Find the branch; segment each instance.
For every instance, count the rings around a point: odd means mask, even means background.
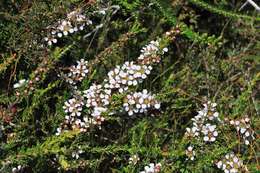
[[[247,0],[247,2],[251,4],[259,13],[260,11],[260,7],[252,0]]]
[[[248,3],[248,1],[247,1],[240,7],[239,11],[241,11]]]
[[[239,11],[243,9],[248,3],[252,5],[259,13],[260,11],[260,7],[252,0],[248,0],[240,7]]]

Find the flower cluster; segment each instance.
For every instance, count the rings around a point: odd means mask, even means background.
[[[28,80],[22,79],[17,82],[19,83],[15,83],[13,86],[14,89],[16,89],[16,96],[21,96],[21,91],[21,90],[18,91],[19,88],[24,87],[24,89],[22,91],[24,94],[28,94],[29,91],[33,91],[35,89],[33,85],[34,85],[34,83],[39,81],[41,79],[38,77],[34,77],[34,79]]]
[[[130,94],[128,94],[124,100],[124,102],[123,106],[125,111],[128,112],[128,115],[132,115],[135,113],[146,113],[148,110],[153,108],[158,109],[160,108],[160,104],[154,97],[154,95],[152,95],[145,89],[141,92],[137,92]]]
[[[202,138],[205,143],[211,143],[215,141],[218,135],[218,132],[216,128],[216,124],[221,121],[219,118],[219,114],[216,109],[217,104],[209,101],[205,104],[203,104],[204,108],[203,109],[198,111],[198,113],[195,117],[191,119],[192,121],[192,127],[188,128],[186,128],[185,137],[189,140],[195,139]],[[195,151],[194,151],[192,146],[189,146],[186,150],[186,154],[189,160],[194,160],[195,155]]]
[[[111,90],[107,89],[104,89],[102,85],[98,85],[94,84],[87,90],[83,91],[84,93],[84,97],[86,100],[86,107],[94,109],[93,110],[91,114],[94,117],[100,117],[102,113],[103,112],[107,111],[107,105],[109,105],[111,97]]]
[[[22,79],[20,80],[12,86],[14,87],[12,88],[16,89],[21,87],[27,84],[28,82],[28,80],[24,79]]]
[[[55,136],[56,134],[57,136],[60,135],[63,129],[64,128],[58,127],[56,130]]]
[[[58,42],[58,38],[60,38],[69,34],[71,34],[79,31],[84,29],[86,27],[84,26],[91,25],[92,23],[92,21],[88,19],[86,19],[88,18],[79,11],[81,10],[75,10],[68,14],[67,13],[67,18],[59,21],[58,20],[57,24],[47,27],[48,31],[49,29],[50,31],[47,36],[47,37],[44,38],[44,40],[47,44],[51,46],[53,44],[54,44]]]
[[[81,61],[77,61],[77,65],[74,65],[69,68],[70,72],[68,73],[66,77],[66,81],[72,85],[78,84],[77,83],[82,81],[86,76],[88,72],[89,72],[87,67],[88,65],[88,61],[86,61],[83,59],[79,60]]]
[[[129,158],[129,163],[134,165],[138,164],[136,163],[141,159],[137,156],[139,155],[133,155],[133,156]]]
[[[142,173],[157,173],[161,171],[161,166],[163,166],[159,163],[155,164],[154,163],[150,163],[149,166],[145,166],[144,171],[139,172]]]
[[[167,37],[174,40],[178,34],[179,35],[181,32],[179,26],[176,26],[176,27],[169,31],[168,31],[165,33],[166,37]]]
[[[105,80],[105,84],[106,83],[104,86],[105,88],[113,90],[117,90],[121,93],[122,93],[127,90],[129,86],[135,86],[143,80],[147,78],[147,75],[151,74],[152,66],[142,65],[135,64],[134,62],[130,62],[126,61],[122,66],[118,66],[114,69],[108,73],[108,79]]]
[[[185,136],[186,138],[191,139],[194,137],[198,137],[199,136],[199,132],[197,128],[198,127],[193,126],[192,128],[186,128]]]
[[[78,150],[72,152],[72,158],[77,159],[75,160],[79,159],[80,155],[80,154],[84,153],[83,149],[82,151],[81,148],[79,145]]]
[[[189,146],[186,150],[185,152],[187,157],[189,157],[187,158],[193,161],[195,159],[195,155],[196,155],[195,151],[194,151],[192,146]]]
[[[79,97],[75,98],[74,98],[67,100],[69,101],[66,101],[64,106],[63,107],[64,111],[70,115],[69,117],[73,117],[72,118],[76,116],[80,116],[81,114],[82,108],[84,104],[83,102],[83,98]]]
[[[216,125],[211,123],[221,122],[220,121],[219,117],[219,113],[216,110],[217,103],[212,103],[209,101],[208,100],[207,104],[203,104],[204,106],[204,108],[202,110],[198,111],[198,115],[196,115],[193,119],[192,117],[193,126],[190,128],[186,128],[186,131],[185,136],[190,139],[194,137],[197,137],[201,135],[203,136],[203,140],[206,142],[213,142],[215,141],[217,136],[218,136],[218,133],[216,129]]]
[[[86,116],[75,117],[71,118],[70,116],[66,116],[65,119],[65,120],[56,130],[56,135],[60,135],[62,132],[75,129],[79,129],[81,133],[82,132],[86,132],[92,124],[93,125],[98,125],[99,128],[101,128],[100,126],[104,120],[104,118],[100,116],[94,118]]]
[[[204,135],[203,140],[206,142],[213,142],[215,141],[217,136],[218,136],[218,132],[216,130],[216,125],[212,125],[207,123],[207,124],[202,127],[202,132]]]
[[[66,119],[71,125],[73,130],[74,129],[80,129],[81,132],[86,132],[87,130],[90,126],[90,125],[95,123],[95,119],[94,121],[92,118],[85,116],[83,118],[81,117],[77,117],[73,119],[69,119],[67,116]]]
[[[249,142],[255,139],[254,134],[254,132],[251,127],[250,123],[250,119],[247,117],[245,118],[244,118],[237,120],[231,120],[229,121],[230,125],[233,125],[236,129],[239,134],[243,139],[245,144],[248,145],[251,143]]]
[[[220,121],[219,118],[219,114],[216,110],[216,108],[217,104],[215,103],[213,103],[209,101],[208,100],[207,104],[203,104],[204,108],[198,112],[200,117],[205,117],[207,119],[213,121],[211,120],[216,120]]]
[[[86,132],[90,125],[100,125],[104,120],[104,118],[100,116],[97,116],[93,118],[92,117],[84,116],[81,113],[82,110],[84,105],[85,105],[84,101],[84,97],[81,96],[80,93],[77,93],[74,97],[65,102],[64,106],[63,107],[64,110],[68,115],[65,116],[65,120],[62,124],[61,127],[57,128],[56,136],[60,134],[62,130],[67,129],[80,129],[81,132]]]
[[[16,173],[20,172],[23,168],[21,165],[17,165],[19,166],[12,168],[12,173]]]
[[[233,153],[230,153],[226,154],[224,158],[216,163],[216,166],[220,169],[221,169],[226,173],[233,173],[244,172],[248,172],[247,167],[244,165],[242,160],[240,160],[238,156],[237,156]]]
[[[155,63],[159,63],[161,59],[159,55],[161,54],[165,54],[163,53],[168,52],[168,48],[163,48],[161,51],[160,47],[160,43],[159,45],[160,40],[155,40],[157,41],[152,41],[147,45],[142,48],[140,56],[138,58],[138,62],[139,60],[140,64],[149,65]]]
[[[130,62],[126,61],[123,65],[119,66],[109,72],[108,71],[107,79],[104,80],[103,84],[95,84],[91,85],[89,89],[83,91],[84,95],[84,98],[86,102],[86,107],[90,109],[92,117],[101,120],[97,122],[101,122],[105,119],[102,117],[102,113],[107,111],[110,103],[112,94],[117,92],[122,93],[126,92],[131,86],[135,86],[143,81],[151,72],[153,66],[143,64],[139,64],[132,61]],[[127,111],[129,115],[140,112],[141,113],[146,112],[150,108],[155,107],[153,108],[159,109],[160,105],[154,98],[154,96],[149,94],[146,89],[142,92],[133,94],[131,101],[130,99],[131,95],[127,96],[130,102],[130,106],[127,106],[127,100],[124,104],[124,108],[126,112]],[[159,41],[156,41],[156,44],[159,43]]]
[[[108,77],[104,81],[102,84],[92,84],[87,90],[83,91],[83,96],[81,96],[81,93],[76,90],[73,91],[78,94],[73,98],[65,102],[64,109],[69,115],[65,117],[65,121],[62,125],[63,127],[57,128],[57,135],[59,135],[63,129],[73,128],[78,128],[82,131],[86,131],[86,130],[91,124],[95,124],[100,125],[104,120],[102,114],[108,110],[111,100],[112,95],[115,93],[126,93],[130,86],[134,86],[143,81],[151,73],[152,67],[151,65],[141,64],[136,63],[132,61],[130,62],[126,61],[122,66],[118,66],[114,69],[108,73]],[[124,109],[129,115],[133,115],[133,113],[146,113],[150,108],[160,109],[160,103],[146,90],[141,91],[143,92],[138,92],[127,95],[123,105]],[[81,82],[88,72],[87,66],[87,62],[83,60],[78,61],[76,66],[72,66],[70,69],[70,73],[67,76],[67,80],[73,87],[77,82]],[[159,45],[159,41],[155,41],[150,43],[151,45],[143,49],[142,53],[148,56],[149,53],[145,53],[146,51],[150,51],[150,54],[154,56],[159,53],[157,52],[154,47]],[[91,116],[91,118],[87,115],[82,116],[81,113],[83,106],[87,106],[86,107]],[[152,49],[154,51],[152,54]]]
[[[103,93],[104,90],[102,90],[101,85],[97,85],[93,84],[88,90],[84,91],[83,90],[84,94],[82,97],[79,92],[72,98],[65,102],[64,107],[63,105],[64,112],[69,114],[65,116],[65,122],[63,122],[62,127],[57,128],[56,136],[60,134],[62,130],[71,128],[74,129],[80,129],[80,131],[85,132],[90,126],[91,125],[101,125],[101,124],[104,120],[104,119],[101,115],[101,113],[106,111],[108,109],[105,107],[101,107],[109,103],[109,98],[110,96],[108,90],[107,93]],[[82,115],[81,113],[84,106],[88,108],[93,108],[93,110],[91,113],[92,117],[90,117],[86,115]]]

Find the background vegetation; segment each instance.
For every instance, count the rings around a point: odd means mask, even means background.
[[[238,154],[250,172],[259,172],[259,115],[260,107],[259,103],[260,75],[259,70],[260,56],[259,27],[260,17],[256,10],[249,4],[240,10],[245,1],[207,0],[112,0],[108,1],[82,0],[25,0],[11,1],[0,1],[0,138],[0,153],[1,167],[0,172],[6,173],[21,165],[21,172],[105,172],[141,172],[150,162],[162,164],[161,172],[221,172],[213,162],[232,151]],[[130,60],[134,60],[139,56],[141,48],[151,41],[161,37],[172,28],[181,32],[167,46],[169,51],[163,55],[160,63],[155,66],[150,76],[133,90],[139,91],[144,88],[157,95],[157,99],[161,102],[161,110],[155,115],[141,115],[129,116],[123,113],[111,116],[107,115],[105,122],[101,125],[101,129],[94,127],[83,133],[73,129],[58,136],[54,134],[64,119],[65,113],[62,107],[65,101],[71,97],[71,88],[59,75],[82,58],[90,62],[88,77],[80,84],[79,89],[87,89],[91,83],[98,83],[102,82],[107,73],[116,66]],[[195,148],[204,152],[197,153],[195,161],[187,160],[185,151],[190,142],[184,138],[185,129],[191,126],[191,120],[208,100],[218,103],[217,109],[221,118],[238,119],[246,116],[251,119],[251,125],[255,132],[256,139],[248,146],[244,145],[234,129],[227,127],[220,128],[221,133],[215,142],[209,145],[202,145],[203,141],[192,141]],[[68,13],[78,8],[82,9],[83,13],[91,19],[95,25],[104,24],[101,28],[96,31],[94,25],[80,32],[61,39],[57,44],[50,46],[46,45],[43,39],[50,31],[46,28],[60,19],[64,19]],[[12,85],[22,79],[28,79],[34,81],[32,85],[15,90]],[[108,10],[105,15],[95,14],[94,11],[104,8],[109,8],[114,5],[118,5],[120,9],[116,11]],[[129,164],[129,158],[136,154],[140,159],[137,164]],[[72,158],[72,153],[80,149],[84,151],[78,159]],[[120,101],[120,95],[116,95],[114,102]],[[86,34],[94,31],[90,36]]]

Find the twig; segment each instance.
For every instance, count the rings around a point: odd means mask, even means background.
[[[240,12],[248,3],[248,1],[246,1],[239,9]]]
[[[243,9],[248,3],[252,5],[259,13],[260,11],[260,7],[252,0],[248,0],[240,7],[239,11]]]
[[[247,2],[251,4],[259,13],[260,11],[260,7],[252,0],[247,0]]]

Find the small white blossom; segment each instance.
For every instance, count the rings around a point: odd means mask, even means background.
[[[19,166],[12,168],[12,173],[17,173],[21,172],[22,168],[23,169],[21,165],[17,165]]]
[[[45,39],[43,40],[50,46],[53,44],[57,43],[57,39],[52,35],[48,37],[43,38]]]
[[[216,166],[220,169],[221,169],[226,173],[234,173],[245,172],[243,171],[247,172],[248,171],[246,166],[244,165],[242,160],[240,160],[238,156],[237,156],[233,153],[229,153],[224,156],[226,157],[224,157],[220,160],[216,162]]]
[[[168,48],[166,46],[164,49],[163,47],[163,52],[168,52]]]
[[[161,164],[160,163],[154,164],[155,163],[151,163],[147,166],[145,166],[144,171],[139,172],[142,173],[157,173],[161,171]]]
[[[188,158],[188,159],[193,161],[195,159],[195,155],[196,155],[195,151],[194,151],[192,146],[189,146],[186,150],[186,155]]]
[[[106,13],[106,11],[105,10],[101,10],[100,9],[99,14],[105,15]]]
[[[70,100],[66,101],[63,107],[64,111],[70,115],[71,117],[80,116],[81,114],[82,108],[84,104],[82,98],[71,98],[73,99],[68,99]]]
[[[145,89],[141,92],[137,92],[130,94],[128,94],[124,100],[124,102],[123,106],[125,111],[128,112],[128,115],[132,115],[135,113],[146,113],[148,110],[153,109],[160,109],[160,104],[154,97],[154,95],[152,95]]]
[[[251,144],[249,143],[255,139],[254,134],[254,132],[252,128],[251,129],[250,120],[247,116],[246,118],[244,118],[236,120],[231,120],[229,121],[230,125],[233,125],[236,129],[239,134],[242,138],[245,144],[247,145]]]
[[[92,118],[87,116],[78,116],[74,117],[70,116],[66,115],[68,116],[65,116],[65,120],[62,124],[61,126],[56,129],[56,135],[60,135],[63,131],[67,131],[73,129],[78,129],[82,132],[86,132],[90,126],[90,125],[94,124],[98,124],[95,119]]]
[[[48,34],[47,32],[47,37],[44,38],[44,41],[50,46],[58,42],[58,38],[62,38],[64,36],[68,36],[66,35],[72,34],[80,30],[82,30],[84,29],[86,25],[91,25],[92,23],[92,21],[88,19],[87,18],[85,15],[81,14],[80,10],[77,10],[73,11],[68,14],[66,19],[60,20],[55,24],[48,27],[46,28],[51,30]]]
[[[111,90],[107,89],[103,89],[105,88],[101,85],[98,85],[94,84],[87,90],[83,91],[84,95],[83,95],[86,100],[86,107],[91,108],[92,108],[92,116],[95,117],[101,116],[102,113],[107,111],[107,107],[110,103],[111,95]]]
[[[206,117],[207,119],[212,121],[213,120],[218,120],[219,122],[219,114],[216,110],[216,108],[217,104],[215,103],[213,103],[209,101],[208,100],[207,104],[203,104],[204,108],[202,110],[198,111],[199,115]]]
[[[139,55],[138,59],[141,63],[142,64],[146,64],[146,65],[154,63],[156,63],[160,62],[161,59],[159,55],[160,53],[160,49],[159,44],[160,40],[155,40],[157,41],[152,41],[147,45],[142,48],[140,56]]]
[[[218,133],[216,129],[216,124],[222,121],[218,118],[219,114],[216,110],[216,108],[217,104],[209,101],[205,104],[203,104],[204,108],[203,109],[198,111],[198,113],[195,117],[191,119],[192,121],[192,127],[190,128],[186,128],[185,138],[186,137],[190,139],[196,137],[200,137],[200,135],[202,135],[205,142],[213,142],[215,141],[217,136],[218,136]]]
[[[56,134],[57,136],[60,135],[62,130],[61,127],[58,127],[56,130],[55,136]]]
[[[20,88],[21,87],[28,83],[28,80],[24,79],[22,79],[17,82],[19,83],[15,83],[13,86],[14,89]]]
[[[188,138],[198,137],[199,135],[199,129],[197,127],[194,127],[190,128],[186,128],[185,136]]]
[[[122,66],[118,66],[113,70],[108,73],[108,78],[109,79],[105,80],[105,88],[107,88],[113,90],[117,90],[121,93],[127,90],[129,86],[135,86],[139,83],[140,83],[145,79],[146,79],[149,74],[151,73],[152,67],[150,66],[144,65],[140,65],[136,64],[133,62],[125,62]]]
[[[81,61],[77,61],[77,65],[72,66],[69,68],[70,72],[68,73],[66,77],[66,81],[70,83],[72,85],[78,84],[77,83],[82,81],[86,76],[89,71],[87,67],[88,67],[88,61],[86,61],[83,59],[79,60]]]
[[[218,132],[216,130],[216,125],[207,124],[202,127],[202,132],[204,135],[203,140],[206,142],[213,142],[215,141],[217,136],[218,136]]]
[[[100,124],[101,126],[102,122],[106,121],[105,120],[105,118],[101,116],[98,116],[94,118],[94,120],[93,124],[95,125],[99,125],[100,130],[101,128]]]
[[[80,146],[79,146],[78,150],[72,152],[72,158],[73,158],[77,160],[79,159],[80,155],[81,154],[85,152],[82,150],[81,150]]]
[[[134,165],[138,164],[136,163],[141,159],[137,156],[139,155],[133,155],[133,156],[129,158],[129,163]]]

